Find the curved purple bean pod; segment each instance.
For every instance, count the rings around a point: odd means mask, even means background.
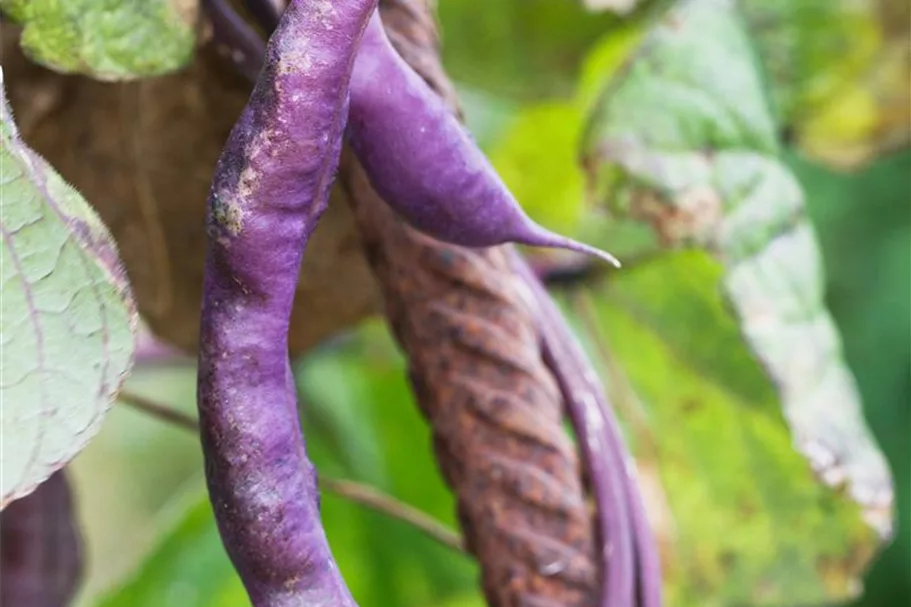
[[[657,547],[657,542],[648,520],[644,502],[634,474],[630,469],[635,465],[631,461],[627,468],[627,472],[624,476],[626,482],[633,523],[634,542],[636,547],[638,571],[638,598],[640,607],[659,607],[663,606],[662,589],[663,580],[660,557]]]
[[[595,372],[563,316],[533,271],[518,253],[513,252],[513,263],[518,273],[523,276],[531,292],[530,296],[539,310],[545,358],[554,375],[563,394],[567,409],[581,446],[596,502],[602,544],[603,580],[601,607],[658,607],[662,605],[661,569],[654,538],[648,523],[633,471],[635,466],[625,444],[621,431]]]
[[[396,52],[384,32],[380,16],[376,13],[369,23],[352,73],[350,117],[347,134],[354,151],[378,193],[407,221],[419,230],[446,242],[471,247],[491,246],[508,242],[573,250],[596,256],[615,265],[620,264],[607,253],[550,232],[533,222],[523,211],[483,153],[446,105]]]
[[[288,323],[302,256],[309,235],[326,206],[329,190],[338,162],[347,113],[348,82],[358,43],[377,0],[293,0],[267,45],[265,64],[245,110],[234,127],[219,159],[209,196],[207,215],[207,248],[199,357],[198,404],[208,489],[224,545],[255,607],[316,606],[351,607],[355,604],[333,560],[320,520],[316,473],[307,456],[299,425],[287,348]]]
[[[75,505],[66,470],[62,469],[54,473],[32,493],[9,504],[0,515],[0,604],[4,607],[65,607],[72,604],[83,574],[83,542],[80,535]]]

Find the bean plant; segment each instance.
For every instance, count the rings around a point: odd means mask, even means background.
[[[78,604],[250,605],[263,607],[367,605],[354,567],[336,558],[322,497],[332,494],[411,526],[478,566],[471,581],[490,606],[812,605],[856,597],[859,577],[892,535],[893,490],[889,467],[865,425],[858,392],[823,297],[820,253],[799,184],[782,160],[781,116],[802,103],[798,79],[783,99],[768,83],[780,41],[749,29],[770,8],[759,1],[583,2],[553,0],[546,10],[573,14],[583,30],[609,29],[603,52],[585,66],[577,92],[518,117],[512,129],[540,129],[540,154],[487,145],[444,68],[445,50],[473,44],[440,28],[431,0],[0,0],[3,19],[0,184],[2,223],[2,605],[12,607],[70,606],[87,571],[70,463],[99,432],[112,405],[131,406],[193,434],[201,450],[207,497],[197,512],[217,530],[219,574],[200,577],[195,595],[163,590],[185,574],[167,560],[199,561],[166,541],[148,555],[148,571],[171,571],[155,583],[139,575]],[[372,486],[326,474],[316,454],[330,431],[306,421],[332,408],[301,388],[301,374],[356,344],[385,351],[364,327],[384,317],[390,356],[429,428],[432,455],[409,444],[413,458],[435,457],[459,531]],[[130,373],[160,364],[191,368],[196,357],[196,413],[130,391]],[[688,302],[686,319],[667,315],[670,298]],[[237,593],[214,589],[222,577],[239,581]],[[333,449],[340,458],[358,438],[345,436]],[[366,381],[349,365],[345,381]],[[118,114],[122,128],[104,130]],[[552,124],[560,142],[546,140]],[[828,538],[807,543],[802,533]]]

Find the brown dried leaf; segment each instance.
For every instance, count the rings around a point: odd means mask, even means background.
[[[93,204],[117,240],[142,317],[159,337],[186,350],[196,350],[203,271],[205,201],[218,153],[249,95],[250,85],[209,44],[199,50],[195,63],[180,73],[133,82],[112,84],[53,73],[26,60],[18,49],[12,27],[4,25],[2,45],[4,71],[9,85],[10,101],[19,121],[22,136]],[[365,264],[349,208],[335,199],[322,219],[309,244],[299,284],[290,337],[290,349],[296,354],[378,310],[379,300],[370,271]]]
[[[363,170],[348,152],[344,153],[340,177],[353,204],[370,262],[381,284],[389,322],[409,359],[410,377],[418,401],[433,428],[435,449],[443,474],[458,496],[459,516],[468,548],[482,565],[485,596],[493,607],[591,605],[599,584],[594,552],[591,514],[582,485],[577,454],[562,426],[562,398],[542,359],[536,321],[521,294],[522,287],[502,249],[468,249],[440,243],[405,226],[372,189]],[[427,3],[389,0],[381,4],[385,21],[399,52],[453,105],[455,96],[438,60],[436,32]]]

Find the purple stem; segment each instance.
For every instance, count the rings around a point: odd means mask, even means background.
[[[663,603],[662,592],[662,585],[663,581],[660,558],[655,537],[648,520],[642,495],[638,487],[637,476],[630,471],[635,464],[631,461],[627,467],[626,480],[629,500],[632,513],[635,542],[637,557],[639,587],[638,591],[639,603],[642,607],[661,607]]]
[[[355,605],[332,557],[320,519],[316,472],[307,456],[297,412],[294,384],[288,357],[288,325],[303,253],[309,236],[327,205],[329,191],[339,158],[347,114],[348,85],[353,61],[365,26],[376,5],[376,0],[292,1],[266,47],[266,61],[246,108],[231,133],[218,163],[209,196],[207,215],[207,249],[199,355],[198,408],[209,495],[224,545],[255,607],[318,606],[351,607]]]
[[[248,10],[256,20],[266,33],[271,33],[277,26],[284,10],[285,0],[245,0],[244,3]]]
[[[513,251],[514,266],[530,288],[532,297],[539,310],[545,358],[563,393],[569,415],[581,445],[596,502],[602,544],[603,580],[601,607],[660,607],[662,603],[660,562],[635,479],[632,474],[634,464],[626,446],[618,424],[597,376],[563,316],[527,262]]]
[[[214,41],[219,52],[228,56],[235,64],[240,72],[251,81],[255,81],[259,74],[261,68],[265,45],[260,37],[233,9],[227,0],[203,0],[203,5],[212,22]]]
[[[190,363],[193,359],[184,352],[157,339],[155,335],[143,326],[139,332],[134,357],[135,363],[139,366],[178,364]]]

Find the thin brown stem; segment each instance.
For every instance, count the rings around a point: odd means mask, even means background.
[[[326,490],[341,497],[360,504],[382,513],[392,518],[408,523],[426,535],[440,543],[460,552],[465,552],[464,544],[460,535],[427,514],[384,493],[370,486],[353,481],[329,478],[322,476],[319,484]]]
[[[432,539],[459,552],[465,552],[464,544],[460,535],[429,515],[373,487],[353,481],[320,476],[320,486],[328,492],[381,513],[389,517],[411,525]],[[198,422],[194,417],[168,406],[129,392],[122,392],[119,396],[120,401],[142,412],[183,429],[198,433]]]
[[[118,399],[123,403],[136,409],[168,423],[172,424],[183,429],[198,433],[199,428],[198,423],[195,417],[168,406],[163,405],[145,397],[130,392],[124,391],[119,394]]]

